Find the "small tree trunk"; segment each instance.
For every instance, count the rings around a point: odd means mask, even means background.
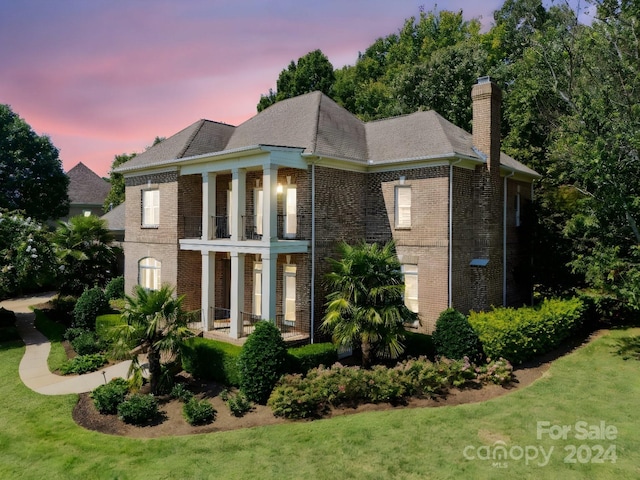
[[[157,394],[157,391],[161,374],[160,353],[151,347],[148,352],[148,357],[150,380],[150,386],[152,394]]]
[[[369,368],[372,362],[371,353],[371,345],[370,343],[366,341],[362,341],[361,345],[362,355],[362,366],[365,368]]]

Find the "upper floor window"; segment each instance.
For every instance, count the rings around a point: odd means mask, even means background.
[[[409,265],[407,264],[402,266],[402,271],[404,275],[405,287],[405,291],[404,298],[406,307],[413,312],[418,313],[419,310],[418,305],[418,265]]]
[[[521,208],[520,193],[517,193],[515,197],[514,205],[515,215],[515,226],[520,228],[521,224]]]
[[[284,238],[295,238],[297,233],[297,189],[295,185],[287,185],[285,191],[284,190],[285,196],[284,207],[285,211],[284,232]]]
[[[160,288],[161,280],[161,262],[151,257],[147,257],[139,260],[139,268],[138,283],[144,288],[150,290],[157,290]]]
[[[142,227],[157,227],[159,224],[159,189],[154,189],[152,190],[143,190],[142,195]]]
[[[411,228],[411,186],[395,186],[395,228]]]

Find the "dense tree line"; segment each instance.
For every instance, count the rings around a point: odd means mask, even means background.
[[[640,54],[638,24],[639,4],[630,0],[590,0],[595,12],[591,25],[579,24],[577,13],[565,2],[554,3],[547,9],[540,0],[505,0],[488,32],[482,33],[478,19],[465,20],[462,12],[420,10],[418,16],[407,19],[397,32],[378,39],[360,55],[355,65],[334,70],[320,50],[315,51],[290,64],[278,77],[277,90],[261,97],[259,111],[277,101],[314,90],[321,90],[365,121],[432,108],[452,122],[470,131],[471,121],[470,89],[478,76],[489,75],[503,88],[503,150],[544,175],[537,187],[536,213],[538,220],[534,237],[537,251],[545,254],[535,257],[537,288],[544,293],[561,293],[586,285],[611,294],[633,308],[640,308],[640,161]]]

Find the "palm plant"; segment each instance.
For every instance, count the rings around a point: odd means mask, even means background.
[[[334,342],[343,345],[354,345],[360,343],[362,350],[362,364],[366,367],[370,366],[374,355],[389,358],[397,358],[404,350],[402,343],[404,336],[404,323],[410,323],[417,320],[417,314],[409,310],[405,305],[403,297],[405,288],[401,266],[395,254],[395,244],[391,241],[384,245],[362,243],[352,246],[342,242],[337,246],[341,259],[328,259],[333,270],[325,277],[326,284],[330,292],[327,296],[326,311],[322,325],[323,330],[332,334]]]
[[[123,314],[124,323],[116,327],[114,333],[116,350],[128,350],[134,340],[147,353],[149,369],[150,385],[152,393],[157,393],[160,379],[162,373],[161,358],[174,358],[179,354],[180,346],[183,340],[193,334],[187,327],[188,316],[182,307],[184,296],[175,297],[173,288],[165,284],[158,290],[148,290],[139,285],[135,288],[133,296],[126,296],[126,302]],[[135,361],[131,364],[134,371],[138,365]]]
[[[86,216],[78,215],[70,218],[68,222],[60,222],[54,234],[53,240],[60,268],[59,278],[61,292],[78,295],[86,289],[97,285],[103,287],[112,276],[116,260],[117,247],[112,246],[113,236],[107,228],[105,221],[95,216]]]

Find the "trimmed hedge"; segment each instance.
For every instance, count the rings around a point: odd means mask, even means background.
[[[213,380],[227,385],[240,386],[240,374],[238,364],[238,358],[241,351],[241,347],[235,345],[199,337],[192,337],[183,342],[181,349],[182,366],[184,370],[198,378]]]
[[[73,310],[73,319],[72,327],[79,328],[83,328],[93,330],[95,329],[95,321],[98,315],[106,313],[110,310],[108,301],[103,291],[98,286],[84,291],[77,301]]]
[[[502,357],[514,364],[519,364],[553,349],[579,329],[583,321],[584,303],[576,297],[568,300],[553,299],[545,300],[538,307],[508,308],[497,308],[490,312],[470,313],[469,322],[478,335],[483,345],[485,354],[492,359]]]
[[[293,373],[305,373],[311,369],[322,365],[329,366],[338,361],[337,347],[331,343],[317,343],[294,348],[289,348],[288,351],[290,370]]]
[[[431,335],[408,331],[404,331],[405,339],[401,342],[404,344],[405,348],[403,355],[405,357],[412,357],[417,358],[421,356],[425,356],[431,359],[435,359],[435,348],[432,337]]]

